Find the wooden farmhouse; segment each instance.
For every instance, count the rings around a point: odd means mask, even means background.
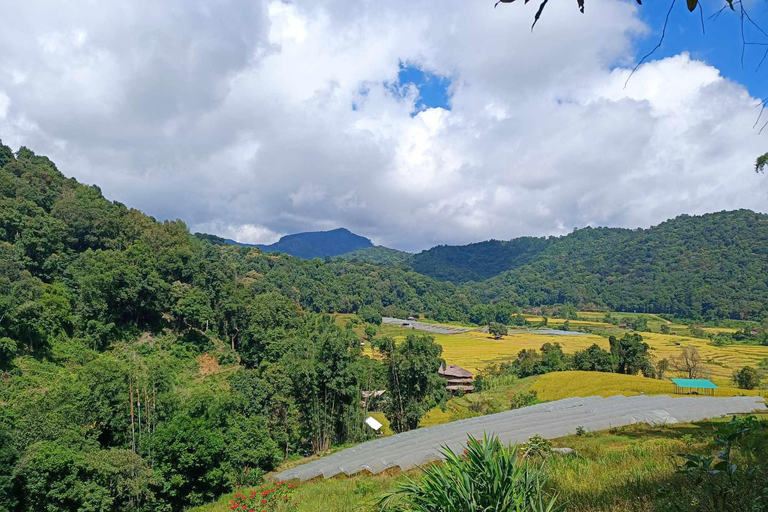
[[[448,365],[446,368],[441,365],[438,371],[439,375],[446,380],[446,388],[448,391],[455,392],[459,391],[468,392],[473,391],[473,373],[456,365]]]

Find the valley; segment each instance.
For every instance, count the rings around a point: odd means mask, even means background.
[[[764,395],[768,360],[766,215],[744,210],[678,218],[646,230],[582,229],[561,237],[438,248],[410,256],[374,246],[347,231],[329,233],[361,242],[366,248],[349,251],[315,232],[311,250],[330,250],[327,257],[302,257],[233,244],[213,235],[192,235],[183,221],[160,221],[103,196],[99,188],[65,177],[49,159],[23,147],[16,151],[0,146],[0,511],[216,511],[249,493],[270,492],[270,474],[369,441],[378,435],[364,422],[369,415],[382,424],[381,437],[576,397],[653,396],[673,394],[672,376],[712,379],[718,397]],[[671,425],[625,426],[553,440],[555,445],[578,448],[580,458],[552,457],[543,438],[542,458],[524,457],[549,483],[535,491],[567,498],[566,510],[620,511],[628,499],[666,507],[672,498],[647,493],[663,485],[684,486],[688,499],[702,498],[668,458],[681,450],[702,455],[712,451],[711,435],[724,418]],[[282,511],[295,497],[298,510],[365,510],[384,493],[423,473],[387,474],[281,487]],[[756,457],[766,447],[749,433],[750,445],[734,446],[734,456],[759,470]],[[451,389],[440,371],[453,364],[473,374]],[[763,433],[765,422],[742,415],[738,422],[756,422],[748,432]],[[745,476],[739,487],[751,501],[752,482]],[[375,254],[378,263],[365,262],[365,254]],[[608,466],[617,476],[598,471]]]

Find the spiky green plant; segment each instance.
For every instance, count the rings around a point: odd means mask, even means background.
[[[394,491],[386,494],[380,499],[379,504],[382,510],[399,511],[405,510],[417,512],[554,512],[563,509],[557,503],[557,496],[548,494],[544,488],[547,478],[542,463],[538,464],[518,456],[517,446],[504,446],[496,436],[484,436],[482,441],[469,437],[467,449],[462,453],[455,453],[447,447],[443,447],[444,463],[423,467],[423,478],[419,480],[408,478]]]

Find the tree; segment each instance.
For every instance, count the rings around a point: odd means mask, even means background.
[[[370,342],[376,335],[378,331],[378,327],[374,324],[367,324],[364,330],[365,335],[367,340]]]
[[[665,358],[658,361],[656,365],[656,374],[658,379],[664,379],[664,374],[668,371],[670,367],[670,363],[668,359]]]
[[[694,379],[705,378],[708,373],[696,348],[692,346],[687,346],[682,349],[680,355],[670,357],[670,365],[672,369],[686,376],[690,379]]]
[[[660,327],[660,333],[663,334],[669,334],[670,332],[670,328],[668,324],[667,323],[663,323]]]
[[[541,346],[540,350],[542,355],[540,363],[540,368],[537,373],[546,373],[550,372],[561,371],[565,369],[565,358],[562,347],[559,343],[546,343]]]
[[[574,354],[574,369],[584,371],[614,372],[615,362],[610,352],[603,349],[596,344],[594,344],[583,351],[579,351]]]
[[[360,369],[358,363],[361,351],[359,340],[353,331],[343,329],[336,325],[331,317],[326,315],[312,315],[312,332],[293,340],[282,358],[283,364],[287,367],[293,383],[297,406],[303,418],[302,426],[305,438],[310,440],[314,452],[319,453],[328,450],[334,442],[345,442],[361,429],[363,424],[362,411],[359,405],[361,397]]]
[[[517,374],[520,378],[524,378],[530,376],[539,374],[541,370],[541,356],[535,349],[522,349],[518,354],[516,359],[513,363],[513,366]]]
[[[17,344],[13,339],[6,337],[0,337],[0,370],[6,370],[10,368],[17,353]]]
[[[434,342],[434,338],[426,334],[410,333],[404,342],[397,344],[393,338],[386,337],[376,340],[376,347],[384,357],[383,363],[388,369],[387,401],[384,410],[393,431],[401,432],[417,428],[420,420],[429,409],[445,402],[447,397],[444,380],[438,374],[439,366],[446,364],[441,357],[442,347]]]
[[[503,336],[507,335],[508,331],[506,325],[501,323],[491,322],[488,328],[491,335],[497,340],[502,339]]]
[[[750,390],[759,388],[761,383],[761,379],[757,370],[749,366],[745,366],[740,370],[734,372],[733,377],[733,381],[740,388]]]
[[[558,307],[555,311],[555,316],[563,319],[570,320],[576,320],[578,317],[578,312],[573,304],[566,304]]]
[[[368,323],[372,324],[381,325],[382,321],[381,314],[377,310],[370,306],[363,306],[358,310],[358,314],[362,320]]]
[[[201,418],[193,418],[185,414],[178,414],[168,422],[159,424],[152,438],[152,448],[156,462],[155,469],[163,479],[163,486],[160,493],[168,502],[174,504],[174,508],[198,505],[210,500],[225,490],[227,484],[224,473],[220,467],[225,453],[225,445],[222,431]]]
[[[625,334],[620,340],[610,335],[609,340],[612,355],[616,362],[616,372],[631,375],[635,375],[647,364],[649,345],[643,342],[642,336],[638,334]]]
[[[276,441],[270,434],[268,422],[264,416],[254,415],[247,417],[236,413],[228,418],[229,425],[224,438],[226,449],[226,461],[224,465],[227,477],[233,487],[238,488],[247,485],[259,485],[265,472],[273,469],[281,459],[283,455]]]
[[[14,469],[18,460],[19,454],[14,444],[14,439],[13,432],[15,427],[13,418],[7,407],[0,409],[0,512],[10,512],[16,509],[17,498],[14,494],[15,481],[13,473]]]
[[[208,330],[209,324],[214,319],[214,314],[210,305],[210,301],[204,291],[196,287],[192,287],[187,284],[177,281],[172,284],[171,293],[172,297],[176,300],[172,310],[182,324],[192,328]]]
[[[97,452],[84,452],[65,447],[56,442],[42,441],[30,448],[18,466],[16,475],[23,486],[22,493],[28,510],[44,510],[52,512],[75,512],[83,510],[126,512],[140,510],[151,510],[152,494],[148,487],[151,481],[149,468],[139,456],[127,450],[108,450]]]

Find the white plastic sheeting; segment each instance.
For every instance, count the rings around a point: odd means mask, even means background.
[[[390,468],[397,467],[404,471],[440,458],[440,451],[445,445],[455,451],[462,450],[469,435],[479,438],[485,433],[497,435],[503,443],[523,443],[536,434],[546,438],[562,437],[574,432],[579,425],[589,432],[636,423],[656,424],[697,421],[729,414],[754,412],[767,409],[761,397],[699,397],[639,396],[625,397],[620,395],[607,398],[597,396],[569,398],[490,415],[471,418],[432,427],[423,428],[367,442],[276,474],[273,478],[277,480],[307,480],[322,476],[328,478],[341,473],[349,475],[365,471],[375,474]]]
[[[457,334],[471,331],[473,329],[441,325],[418,322],[419,321],[405,320],[388,317],[382,317],[382,323],[385,324],[401,326],[405,328],[412,329],[435,334]]]

